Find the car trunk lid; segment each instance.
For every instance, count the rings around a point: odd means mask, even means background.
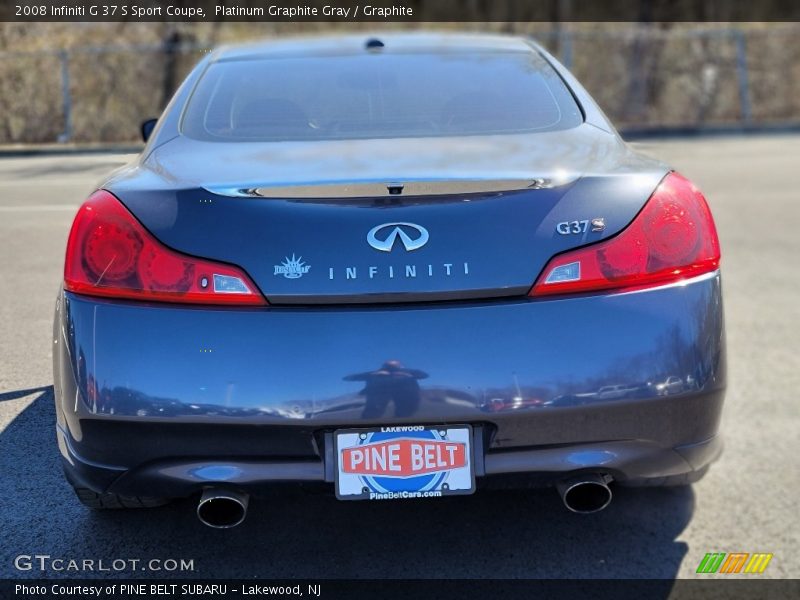
[[[107,185],[154,235],[171,248],[200,257],[232,263],[245,269],[272,304],[300,304],[421,301],[525,295],[552,255],[614,235],[634,218],[667,170],[660,164],[630,152],[617,138],[584,125],[574,132],[515,137],[511,148],[483,139],[461,141],[467,149],[450,140],[434,140],[427,146],[418,140],[371,140],[300,147],[283,145],[283,155],[271,144],[223,144],[209,161],[207,142],[201,151],[184,140],[157,151],[147,161],[120,174]],[[303,159],[306,168],[302,173],[294,161]],[[394,159],[387,148],[392,145],[400,152]],[[494,157],[484,156],[494,147]]]

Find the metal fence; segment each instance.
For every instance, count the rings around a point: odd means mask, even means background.
[[[747,126],[771,124],[800,123],[800,23],[753,27],[662,29],[657,27],[624,29],[613,33],[606,31],[570,32],[566,34],[547,34],[545,42],[571,69],[617,125],[626,128],[702,128],[722,125]]]
[[[557,55],[578,77],[610,117],[620,128],[702,128],[714,126],[800,123],[800,23],[787,23],[756,26],[685,28],[680,29],[599,24],[588,30],[575,30],[567,24],[556,30],[540,31],[532,36]],[[129,45],[73,48],[69,50],[0,53],[0,143],[85,142],[128,142],[137,139],[139,122],[160,112],[170,92],[207,49],[199,46]]]
[[[34,52],[0,52],[0,106],[4,107],[0,115],[0,143],[93,142],[125,142],[138,140],[138,128],[141,121],[159,114],[173,88],[202,56],[203,49],[182,47],[168,51],[162,45],[147,46],[119,46],[87,47],[69,50]]]

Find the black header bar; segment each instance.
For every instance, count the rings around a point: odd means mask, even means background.
[[[556,21],[567,22],[727,22],[771,21],[800,21],[800,2],[790,0],[460,0],[131,0],[4,0],[0,6],[0,21],[13,22],[212,22],[216,21],[309,22],[516,22]]]

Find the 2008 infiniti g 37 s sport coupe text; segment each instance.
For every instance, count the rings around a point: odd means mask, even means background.
[[[346,501],[467,495],[502,478],[557,486],[568,509],[588,513],[608,505],[611,485],[674,485],[697,481],[722,451],[718,428],[726,380],[719,241],[705,198],[689,180],[627,147],[578,82],[546,52],[527,40],[494,36],[398,34],[385,36],[296,39],[222,49],[209,55],[193,70],[157,123],[139,160],[113,174],[80,208],[70,231],[54,329],[57,434],[66,474],[82,502],[94,508],[152,506],[197,493],[200,520],[219,528],[240,523],[250,497],[278,482],[318,482]]]

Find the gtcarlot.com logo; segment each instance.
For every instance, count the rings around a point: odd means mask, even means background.
[[[128,558],[103,559],[54,557],[50,555],[38,554],[36,555],[18,555],[14,561],[14,567],[19,571],[64,572],[179,572],[194,571],[194,559],[154,558],[150,559]]]
[[[707,553],[701,561],[697,568],[696,572],[703,574],[736,574],[740,573],[749,574],[759,574],[764,572],[773,556],[773,553]]]

